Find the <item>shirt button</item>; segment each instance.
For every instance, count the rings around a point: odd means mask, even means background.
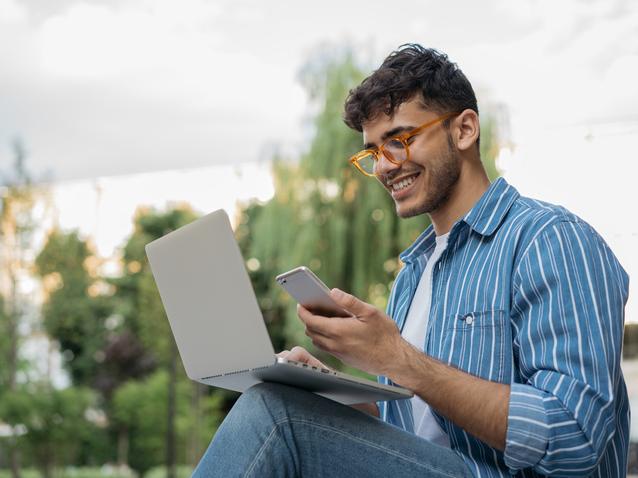
[[[468,315],[465,317],[465,321],[467,325],[472,325],[474,320],[472,315]]]

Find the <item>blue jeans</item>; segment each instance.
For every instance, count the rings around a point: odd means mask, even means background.
[[[441,447],[362,412],[306,391],[278,384],[261,383],[244,392],[219,428],[214,438],[193,474],[194,478],[227,477],[366,477],[471,477],[471,472],[460,457],[450,449]]]

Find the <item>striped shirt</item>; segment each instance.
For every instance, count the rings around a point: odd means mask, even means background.
[[[495,181],[466,216],[454,224],[450,232],[448,246],[435,267],[432,280],[432,302],[423,350],[431,357],[483,379],[511,385],[505,452],[493,449],[437,413],[435,417],[450,439],[450,444],[478,477],[559,475],[609,477],[626,476],[630,416],[627,393],[620,365],[625,305],[628,294],[628,276],[608,246],[592,227],[564,208],[520,196],[502,177]],[[401,330],[424,267],[435,246],[435,234],[431,225],[400,257],[405,264],[394,283],[387,310]],[[378,403],[382,420],[414,432],[410,399]],[[383,383],[392,383],[385,377],[378,378]]]

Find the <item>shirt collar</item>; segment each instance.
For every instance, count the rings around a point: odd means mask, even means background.
[[[467,224],[476,232],[484,236],[490,236],[496,231],[504,219],[513,204],[520,196],[517,190],[513,187],[509,185],[505,179],[501,177],[494,181],[470,211],[466,215],[462,220]]]
[[[435,246],[435,239],[436,235],[434,230],[433,225],[429,225],[419,236],[410,247],[407,248],[399,257],[402,262],[407,263],[413,262],[416,258]]]
[[[492,183],[476,204],[472,208],[461,221],[465,222],[472,230],[484,236],[489,236],[497,230],[513,204],[520,196],[517,190],[506,182],[502,176]],[[409,263],[435,246],[435,231],[431,224],[399,257],[402,262]]]

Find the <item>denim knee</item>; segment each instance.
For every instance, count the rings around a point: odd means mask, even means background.
[[[238,401],[236,405],[242,408],[247,415],[253,416],[257,415],[263,417],[264,413],[274,422],[279,422],[286,421],[293,416],[300,415],[304,416],[310,403],[318,398],[310,392],[291,386],[275,383],[264,382],[255,385],[244,392]]]
[[[249,397],[264,397],[262,396],[275,397],[285,393],[285,389],[290,389],[291,387],[284,385],[276,383],[268,382],[262,382],[254,385],[243,392],[242,397],[246,396]]]
[[[287,402],[289,402],[291,397],[294,393],[295,389],[281,384],[267,382],[263,382],[255,385],[244,391],[237,403],[244,407],[254,410],[264,408],[272,412],[286,407]]]

